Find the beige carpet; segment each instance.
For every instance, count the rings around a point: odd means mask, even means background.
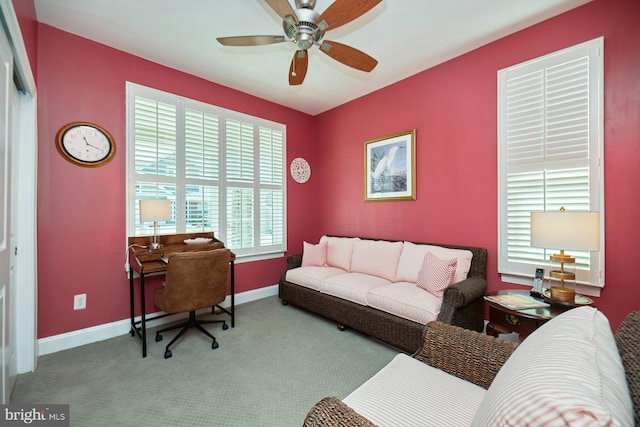
[[[219,342],[219,349],[212,350],[210,341],[201,333],[191,330],[172,347],[173,358],[163,359],[164,347],[176,332],[170,331],[164,334],[164,342],[155,343],[153,327],[148,337],[148,358],[142,359],[139,339],[128,335],[40,357],[35,372],[18,376],[12,395],[11,404],[69,404],[71,426],[300,426],[306,414],[315,402],[326,396],[345,397],[390,361],[398,352],[352,331],[339,332],[334,323],[292,306],[282,306],[276,296],[238,306],[236,310],[236,327],[223,331],[220,325],[212,325],[209,329]]]

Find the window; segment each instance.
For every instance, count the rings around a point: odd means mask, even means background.
[[[138,200],[150,198],[170,199],[172,208],[172,219],[158,224],[158,234],[212,232],[240,257],[282,256],[286,243],[284,158],[286,126],[127,82],[128,127],[127,132],[128,144],[127,160],[128,174],[127,226],[128,236],[153,235],[153,224],[140,223]]]
[[[562,206],[571,211],[600,211],[600,233],[604,236],[603,157],[603,120],[602,116],[603,82],[603,39],[599,38],[498,72],[499,256],[498,267],[504,281],[529,285],[536,267],[544,267],[547,275],[552,266],[548,256],[562,248],[535,248],[530,246],[530,211],[558,211]],[[569,251],[576,258],[575,271],[578,285],[592,285],[579,291],[598,296],[604,276],[602,244],[599,252]]]

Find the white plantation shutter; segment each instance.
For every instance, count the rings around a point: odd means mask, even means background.
[[[599,211],[603,230],[602,112],[602,39],[598,39],[559,52],[499,71],[499,124],[499,272],[503,274],[503,280],[521,282],[517,277],[532,277],[536,267],[544,267],[547,274],[552,267],[548,256],[562,248],[536,248],[530,246],[530,212],[535,211],[557,211],[562,207],[569,211]],[[603,274],[603,250],[596,252],[571,251],[570,255],[576,257],[576,279],[579,283],[601,287]]]
[[[227,187],[227,235],[229,246],[238,249],[245,249],[250,248],[254,245],[255,231],[255,226],[254,215],[255,211],[254,204],[254,192],[253,188],[239,188]]]
[[[259,131],[260,157],[259,168],[261,188],[260,193],[260,244],[265,247],[276,246],[284,239],[285,217],[279,213],[284,211],[284,190],[281,185],[280,180],[284,173],[284,165],[283,136],[282,132],[260,125]]]
[[[219,115],[204,112],[194,108],[184,108],[184,151],[185,213],[185,232],[195,232],[214,231],[218,236],[220,231],[219,176],[220,161],[219,126]]]
[[[227,159],[227,179],[231,182],[254,182],[254,131],[252,123],[244,123],[238,120],[227,120],[226,125]]]
[[[176,105],[170,102],[166,102],[137,95],[133,100],[133,112],[136,118],[133,127],[134,156],[133,161],[135,190],[134,191],[134,205],[131,211],[134,215],[135,233],[129,235],[148,235],[154,232],[152,223],[140,223],[139,200],[160,198],[172,200],[172,212],[175,212],[176,178],[177,169],[176,154],[177,138]],[[164,234],[176,233],[175,220],[158,222],[158,234]]]
[[[159,224],[159,234],[211,231],[240,257],[281,256],[285,249],[286,236],[285,223],[285,126],[141,86],[127,83],[128,117],[128,184],[127,223],[128,235],[153,235],[152,224],[140,224],[138,200],[146,198],[166,198],[172,201],[172,220]]]

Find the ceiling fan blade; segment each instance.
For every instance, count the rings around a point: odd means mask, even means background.
[[[288,0],[266,0],[270,7],[284,20],[287,16],[291,16],[297,25],[298,21],[296,15],[293,9]]]
[[[217,41],[221,44],[225,46],[253,46],[266,45],[284,42],[286,41],[285,37],[280,35],[276,36],[270,36],[262,35],[260,36],[244,36],[222,37],[217,38]]]
[[[357,49],[337,42],[326,40],[320,47],[320,51],[326,54],[336,60],[348,66],[362,71],[369,72],[373,70],[379,62],[376,59]]]
[[[318,18],[316,21],[319,25],[324,20],[328,26],[327,29],[334,29],[347,23],[359,17],[381,2],[381,0],[335,0]]]
[[[308,66],[308,52],[305,50],[297,50],[294,54],[290,67],[289,74],[289,85],[300,85],[304,81],[306,74]]]

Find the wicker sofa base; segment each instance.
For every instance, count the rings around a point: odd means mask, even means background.
[[[412,353],[420,347],[425,326],[376,309],[326,294],[285,281],[281,281],[279,291],[279,296],[284,303],[289,303],[332,320],[343,326],[348,327],[380,340],[403,351]]]

